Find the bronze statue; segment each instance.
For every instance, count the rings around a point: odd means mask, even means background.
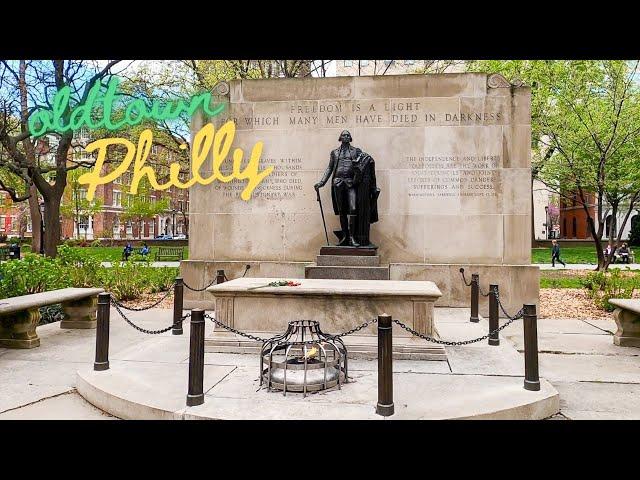
[[[374,159],[360,149],[350,145],[352,138],[349,132],[344,130],[339,137],[340,147],[331,152],[329,164],[320,181],[313,186],[317,190],[325,184],[332,175],[332,200],[334,213],[340,216],[341,231],[334,232],[338,238],[340,246],[367,247],[372,247],[369,237],[370,224],[378,221],[377,200],[380,192],[376,184]]]

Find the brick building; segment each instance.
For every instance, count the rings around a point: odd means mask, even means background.
[[[188,225],[189,193],[187,189],[178,189],[174,187],[164,191],[150,191],[146,196],[146,201],[153,202],[169,199],[169,208],[162,213],[145,219],[141,222],[125,220],[123,216],[133,197],[129,192],[133,175],[132,168],[114,181],[96,188],[95,198],[101,201],[101,211],[92,215],[81,215],[77,218],[62,218],[62,238],[77,238],[90,240],[102,238],[113,238],[117,239],[134,238],[150,239],[162,234],[177,235],[181,234],[188,235]],[[175,154],[158,145],[153,145],[147,162],[155,166],[154,171],[176,161]],[[81,198],[86,198],[86,189],[76,187],[78,192],[74,192],[69,187],[65,193],[65,201],[72,202],[72,195],[76,194]],[[89,141],[89,132],[82,128],[77,134],[79,143],[85,146]],[[73,153],[76,160],[86,159],[87,154],[83,148],[77,148]],[[110,166],[105,164],[101,175],[108,173]],[[181,173],[182,181],[187,180]]]
[[[563,197],[560,202],[560,220],[561,238],[566,239],[590,239],[591,237],[588,226],[587,219],[587,214],[579,201],[577,193]],[[615,238],[618,229],[625,217],[627,209],[622,205],[616,219],[609,213],[605,219],[605,228],[603,239],[608,239],[611,222],[614,222]],[[627,222],[623,231],[622,240],[628,239],[632,227],[636,222],[640,221],[640,211],[634,208]],[[598,214],[594,194],[587,194],[587,203],[590,216],[597,221]]]

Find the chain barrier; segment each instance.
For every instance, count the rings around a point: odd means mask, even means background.
[[[174,323],[168,327],[163,329],[155,330],[148,330],[141,327],[135,324],[129,319],[126,316],[122,311],[119,304],[112,298],[111,303],[112,305],[124,320],[131,326],[137,330],[143,333],[148,334],[159,334],[167,332],[175,327],[179,323]],[[182,316],[180,321],[182,322],[191,316],[191,313],[188,313]]]
[[[267,338],[262,338],[257,336],[242,332],[219,321],[209,314],[205,314],[205,318],[209,319],[215,324],[227,330],[244,337],[257,341],[264,342],[271,341],[282,335],[280,334],[274,335],[273,337]],[[328,338],[335,339],[345,336],[350,335],[372,324],[376,323],[379,319],[375,318],[374,319],[367,321],[360,325],[348,331],[335,335],[326,334]],[[279,342],[279,344],[286,345],[291,344],[300,345],[318,343],[314,339],[309,341],[301,342]]]
[[[216,318],[209,314],[205,314],[205,318],[207,318],[213,322],[214,324],[234,333],[247,338],[264,343],[277,337],[281,335],[276,335],[270,338],[263,338],[242,332],[224,324],[216,319]]]
[[[423,339],[429,342],[450,346],[458,346],[471,344],[488,339],[491,336],[496,334],[508,326],[514,321],[523,317],[524,313],[524,309],[521,309],[516,315],[504,324],[483,336],[475,339],[460,341],[448,341],[436,339],[427,335],[422,334],[414,330],[398,320],[394,318],[392,321],[413,335]]]
[[[485,293],[479,284],[478,285],[479,293],[484,297],[489,297],[487,296],[491,295],[491,291]]]
[[[183,281],[183,285],[188,289],[195,292],[200,292],[205,290],[210,287],[216,283],[216,279],[214,277],[214,280],[208,285],[199,289],[191,287],[187,283]]]
[[[504,307],[501,302],[499,293],[496,290],[496,299],[498,304],[504,315],[512,321],[518,318],[521,318],[524,312],[524,308],[517,312],[515,316],[510,316],[506,311]]]
[[[356,327],[340,334],[334,335],[327,335],[331,338],[334,339],[338,339],[342,337],[350,335],[372,324],[377,323],[378,319],[374,317],[374,319],[367,321]]]
[[[129,311],[143,311],[148,310],[157,306],[163,301],[172,293],[172,289],[175,282],[174,282],[164,295],[158,300],[153,304],[149,306],[137,308],[138,307],[128,307],[115,298],[111,297],[111,302],[119,307]]]
[[[467,283],[464,271],[464,268],[462,268],[459,270],[462,276],[463,282],[464,282],[466,286],[471,286],[472,282],[469,282]]]

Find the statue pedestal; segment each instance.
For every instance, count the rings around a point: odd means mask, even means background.
[[[377,253],[377,247],[323,246],[320,250],[316,263],[309,265],[305,267],[305,278],[314,279],[334,279],[357,280],[389,280],[389,266],[380,266],[380,259]]]

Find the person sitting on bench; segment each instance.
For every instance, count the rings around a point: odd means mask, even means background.
[[[143,245],[140,251],[140,255],[141,254],[143,258],[146,258],[148,254],[149,256],[150,251],[150,247],[148,246],[146,242],[143,242]]]
[[[622,263],[629,263],[629,249],[626,243],[623,243],[617,253]]]

